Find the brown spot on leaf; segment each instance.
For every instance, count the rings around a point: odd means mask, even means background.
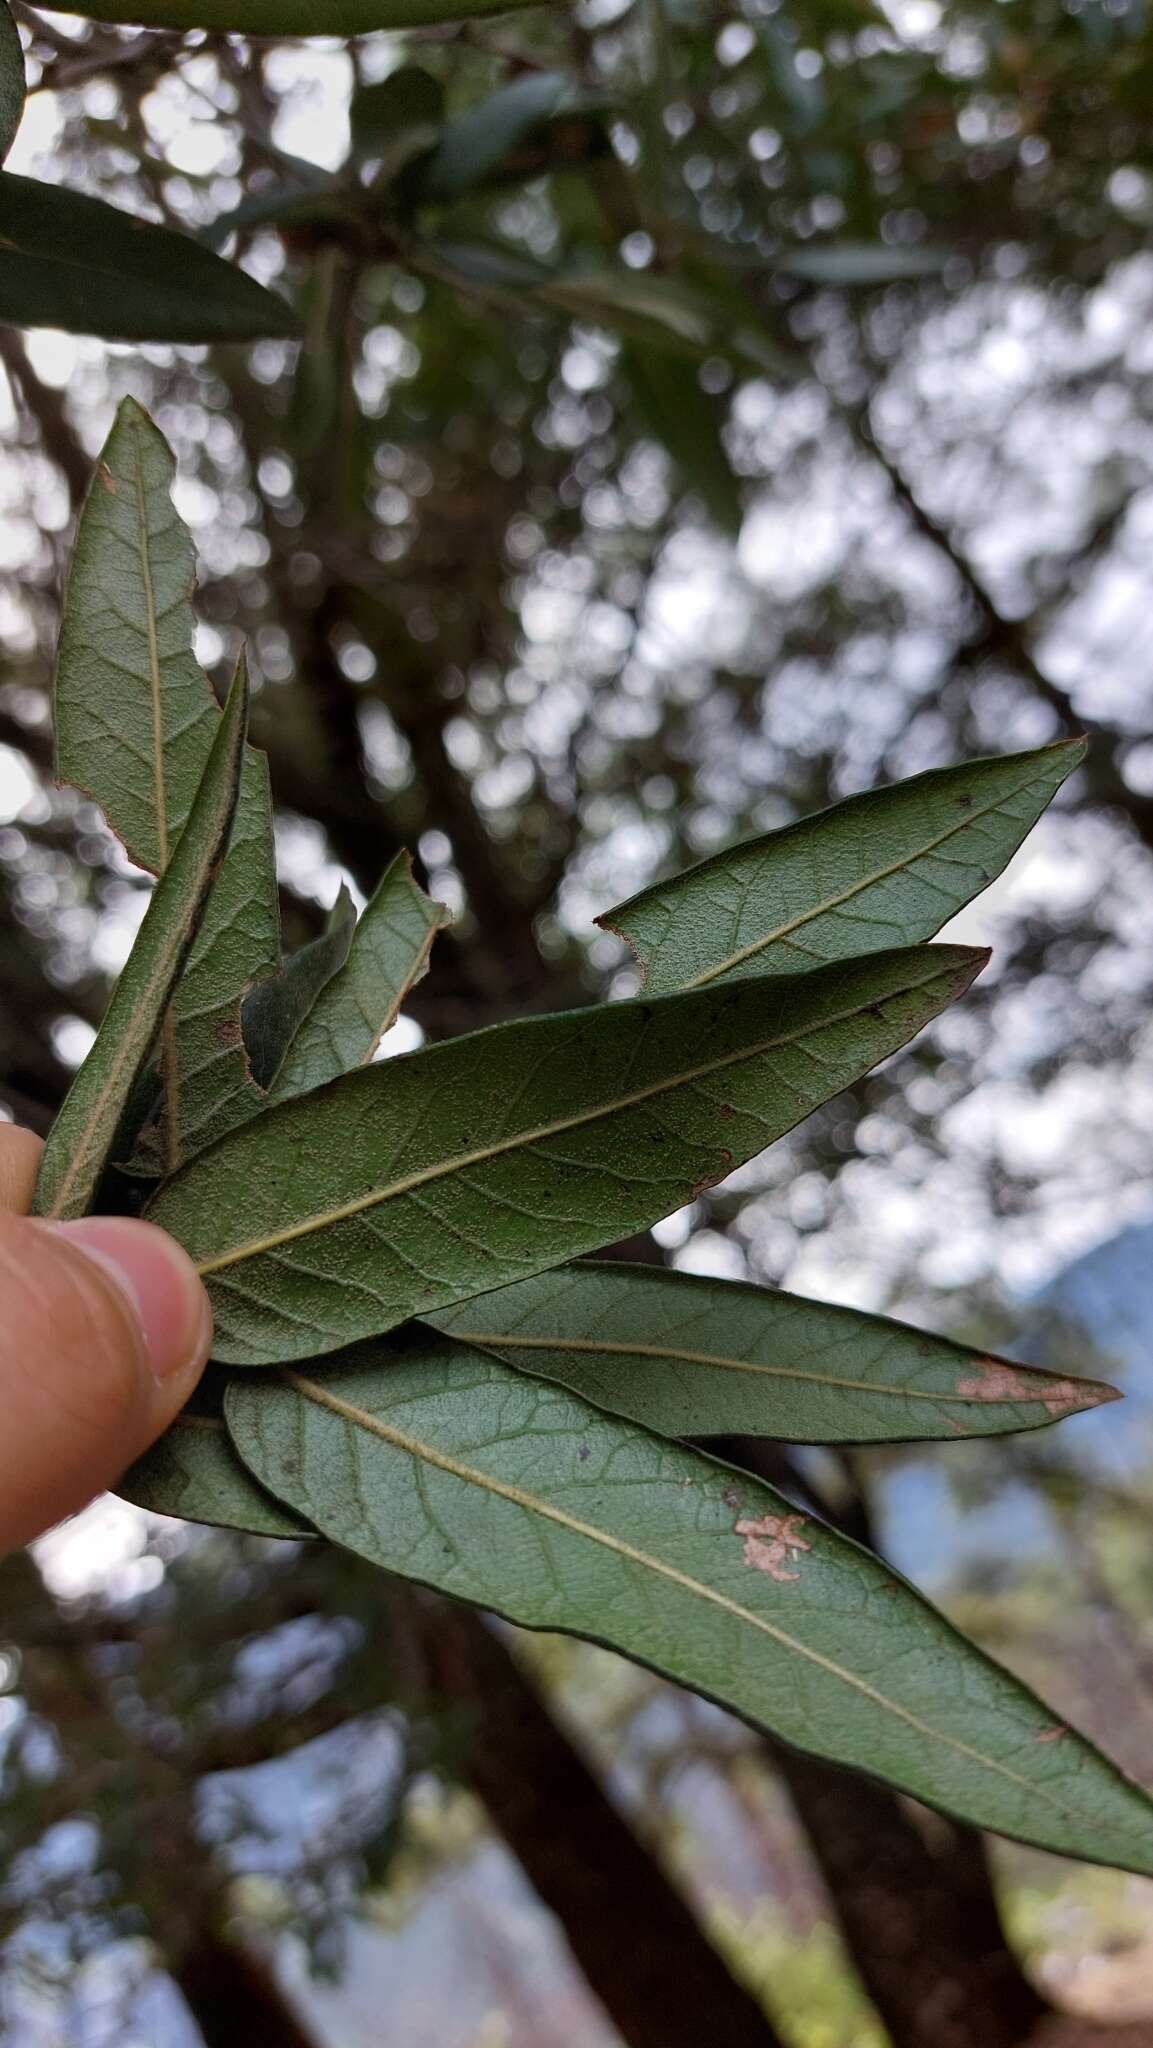
[[[739,1506],[739,1495],[735,1487],[730,1486],[725,1488],[722,1494],[722,1499],[725,1505],[734,1509]]]
[[[1086,1388],[1071,1380],[1055,1380],[1042,1375],[1035,1378],[1009,1362],[993,1358],[979,1360],[977,1373],[958,1379],[956,1391],[960,1398],[982,1402],[1033,1402],[1039,1400],[1051,1417],[1058,1418],[1085,1406]]]
[[[111,495],[116,495],[118,488],[115,478],[109,467],[105,462],[98,463],[97,475],[102,488]]]
[[[757,1519],[743,1518],[735,1524],[735,1533],[744,1537],[744,1561],[746,1565],[765,1573],[778,1582],[796,1581],[800,1573],[785,1568],[786,1562],[796,1553],[810,1551],[812,1546],[798,1532],[807,1522],[803,1514],[777,1515],[767,1514]]]
[[[725,1119],[731,1119],[735,1113],[733,1105],[726,1102],[719,1105],[719,1115]]]
[[[1068,1729],[1063,1725],[1057,1725],[1039,1732],[1035,1738],[1036,1742],[1040,1744],[1050,1744],[1058,1742],[1068,1733]]]
[[[239,1016],[234,1013],[224,1017],[214,1026],[213,1035],[217,1043],[224,1048],[232,1048],[241,1044],[241,1026]]]

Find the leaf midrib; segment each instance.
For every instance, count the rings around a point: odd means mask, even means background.
[[[726,1612],[817,1667],[910,1727],[920,1736],[949,1748],[1053,1807],[1067,1821],[1079,1826],[1083,1817],[1047,1789],[947,1732],[934,1728],[864,1679],[720,1591],[618,1537],[585,1522],[561,1508],[458,1459],[345,1400],[303,1375],[286,1369],[279,1377],[307,1400],[330,1411],[348,1423],[462,1481],[597,1544],[625,1560],[646,1569]]]
[[[634,1357],[726,1370],[911,1401],[927,1401],[968,1408],[1010,1407],[1033,1404],[1046,1405],[1054,1400],[1054,1386],[1046,1380],[1049,1392],[1032,1392],[999,1401],[936,1390],[923,1390],[808,1371],[796,1366],[773,1365],[657,1344],[573,1338],[568,1336],[529,1336],[451,1328],[452,1338],[488,1351],[515,1348],[615,1357]],[[1032,1369],[1014,1365],[1013,1371],[1024,1372]],[[1087,1391],[1093,1383],[1085,1381]]]
[[[801,1029],[715,1057],[686,1072],[664,1078],[625,1097],[599,1103],[593,1108],[512,1134],[489,1145],[439,1161],[387,1186],[377,1189],[197,1263],[198,1274],[205,1277],[352,1218],[428,1183],[517,1149],[526,1148],[580,1126],[622,1113],[645,1101],[824,1030],[909,995],[957,973],[956,965],[934,970],[895,989],[809,1023]]]
[[[150,707],[152,730],[152,785],[159,876],[164,874],[169,860],[169,836],[165,760],[162,679],[159,655],[154,583],[150,547],[150,534],[140,421],[132,421],[133,466],[137,506],[137,547],[143,586],[148,655]],[[174,1171],[179,1161],[180,1143],[179,1067],[174,1010],[171,1002],[166,1008],[161,1027],[160,1065],[163,1078],[163,1123],[165,1156],[168,1172]]]
[[[968,811],[948,829],[901,858],[863,877],[841,892],[824,900],[737,951],[681,986],[687,990],[707,985],[814,920],[835,910],[867,889],[895,874],[903,872],[927,857],[954,836],[1000,808],[1033,786],[1038,778],[1032,777],[981,807]],[[597,921],[611,930],[615,928],[606,917]],[[652,958],[657,957],[667,940],[661,939]],[[632,944],[625,932],[626,942]]]

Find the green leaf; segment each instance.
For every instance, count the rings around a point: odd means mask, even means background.
[[[65,598],[55,690],[57,775],[92,795],[135,863],[160,876],[180,835],[219,723],[219,709],[192,652],[194,564],[191,542],[172,505],[173,458],[162,436],[134,400],[122,402],[81,514]],[[164,1062],[166,1096],[161,1163],[170,1168],[187,1152],[262,1105],[243,1054],[239,1005],[246,988],[279,965],[278,910],[267,766],[263,756],[247,751],[230,847],[173,1007],[173,1027]]]
[[[352,145],[355,155],[385,158],[390,169],[400,167],[402,145],[404,160],[412,156],[412,147],[427,148],[436,140],[443,122],[445,94],[441,81],[418,65],[402,65],[383,79],[360,87],[352,96],[349,112]]]
[[[413,879],[411,857],[403,850],[391,862],[355,928],[346,960],[302,1019],[272,1084],[271,1095],[274,1102],[320,1085],[372,1060],[382,1037],[396,1019],[406,995],[425,972],[433,939],[450,917],[444,905],[432,901]]]
[[[18,131],[23,112],[26,84],[24,56],[19,32],[6,0],[0,0],[0,164],[6,157]]]
[[[521,1625],[591,1637],[724,1704],[802,1749],[866,1771],[976,1824],[1074,1856],[1153,1873],[1153,1803],[1089,1743],[1068,1728],[1026,1687],[981,1652],[879,1560],[747,1474],[605,1416],[565,1391],[514,1372],[496,1360],[434,1338],[368,1347],[317,1374],[308,1366],[267,1381],[238,1376],[226,1392],[226,1419],[236,1447],[255,1478],[332,1540],[383,1567],[505,1615]]]
[[[747,974],[804,972],[819,964],[930,937],[1001,872],[1053,795],[1084,754],[1080,740],[926,773],[894,785],[860,794],[778,831],[733,847],[639,894],[595,920],[628,943],[642,970],[645,990],[654,994]]]
[[[900,247],[868,242],[818,242],[806,247],[784,250],[772,259],[774,268],[806,281],[836,287],[867,287],[930,276],[939,276],[949,260],[949,250],[925,245]]]
[[[344,965],[357,923],[355,905],[343,882],[323,932],[314,940],[297,949],[285,961],[279,973],[254,987],[244,999],[241,1015],[244,1041],[252,1076],[260,1088],[267,1089],[282,1062],[288,1048],[319,994]]]
[[[199,343],[296,334],[296,320],[287,303],[195,240],[123,212],[85,194],[0,171],[0,323],[51,327],[113,340]]]
[[[574,1264],[434,1313],[427,1320],[443,1333],[497,1355],[510,1366],[559,1382],[592,1403],[670,1438],[752,1434],[801,1443],[887,1442],[980,1436],[1031,1429],[1118,1398],[1114,1389],[1096,1381],[1072,1379],[985,1355],[896,1321],[748,1284],[614,1262]]]
[[[78,13],[97,20],[174,30],[202,29],[212,32],[252,34],[274,38],[321,36],[351,37],[382,30],[432,26],[448,21],[467,20],[537,4],[537,0],[65,0],[60,12]]]
[[[567,103],[576,104],[577,90],[573,80],[561,72],[530,72],[495,91],[487,100],[449,122],[419,173],[416,189],[420,199],[443,201],[453,199],[483,181],[516,146]]]
[[[751,981],[658,1002],[622,1003],[501,1025],[361,1070],[268,1111],[194,1160],[156,1193],[146,1212],[186,1245],[206,1279],[216,1316],[216,1357],[251,1366],[310,1356],[547,1267],[640,1229],[713,1185],[910,1037],[968,985],[988,955],[941,946],[876,956],[800,979]]]
[[[247,719],[247,683],[243,662],[238,670],[193,803],[172,856],[152,896],[127,963],[117,983],[95,1041],[59,1110],[43,1154],[36,1187],[35,1212],[54,1219],[85,1215],[92,1202],[133,1088],[161,1031],[172,994],[192,944],[227,841],[237,801]]]
[[[643,423],[668,452],[687,486],[696,492],[719,529],[734,537],[740,533],[743,516],[739,484],[732,470],[720,429],[723,413],[716,400],[701,388],[694,365],[666,350],[633,341],[622,350],[621,365]]]
[[[188,1405],[153,1447],[131,1467],[115,1488],[120,1497],[149,1512],[235,1529],[256,1535],[311,1540],[314,1532],[255,1482],[232,1447],[223,1416],[225,1375],[210,1366]]]

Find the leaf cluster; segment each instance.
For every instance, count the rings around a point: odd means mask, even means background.
[[[56,682],[58,771],[87,790],[158,885],[105,1021],[47,1144],[37,1206],[55,1216],[121,1204],[124,1188],[195,1257],[216,1311],[215,1361],[198,1401],[125,1481],[125,1494],[150,1508],[272,1535],[325,1538],[377,1565],[534,1626],[595,1638],[717,1700],[803,1749],[856,1766],[979,1824],[1070,1854],[1153,1870],[1147,1796],[879,1560],[770,1487],[698,1446],[735,1433],[809,1443],[949,1439],[1040,1427],[1112,1397],[1112,1389],[983,1355],[892,1321],[731,1282],[589,1260],[587,1255],[648,1226],[721,1180],[908,1041],[966,989],[987,956],[929,940],[999,873],[1082,753],[1077,742],[926,773],[733,848],[605,913],[600,922],[629,944],[643,980],[637,998],[501,1024],[386,1061],[374,1058],[446,921],[401,856],[356,919],[343,896],[319,941],[280,960],[266,778],[243,739],[244,674],[221,711],[191,658],[192,555],[170,501],[171,458],[154,426],[131,400],[120,409],[79,525]]]

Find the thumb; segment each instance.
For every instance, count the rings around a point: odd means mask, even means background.
[[[193,1391],[209,1352],[212,1330],[209,1302],[189,1257],[164,1231],[141,1221],[101,1216],[60,1224],[0,1214],[0,1415],[0,1552],[25,1542],[111,1484],[169,1423]]]

